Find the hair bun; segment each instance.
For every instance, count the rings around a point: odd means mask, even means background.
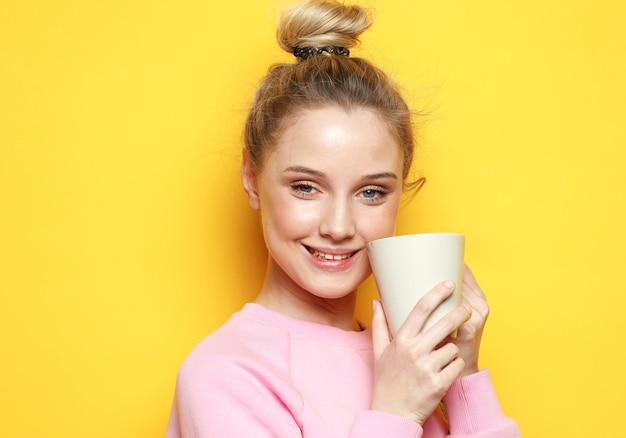
[[[280,47],[292,54],[296,48],[340,47],[347,48],[354,47],[358,42],[359,35],[371,26],[372,20],[370,15],[364,8],[354,5],[345,5],[335,0],[309,0],[292,6],[285,10],[283,14],[277,30],[277,39]]]

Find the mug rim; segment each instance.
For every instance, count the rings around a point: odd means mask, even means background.
[[[373,240],[368,242],[367,243],[368,249],[372,244],[385,241],[394,240],[399,238],[417,236],[421,236],[425,237],[432,236],[432,237],[437,236],[452,236],[465,238],[465,234],[450,232],[429,232],[427,233],[414,233],[398,235],[390,236]]]

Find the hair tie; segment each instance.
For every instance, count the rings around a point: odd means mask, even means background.
[[[318,48],[306,47],[296,47],[293,52],[295,57],[301,60],[305,60],[315,55],[319,55],[323,53],[327,53],[331,55],[345,56],[349,56],[350,52],[348,48],[342,47],[336,47],[333,46],[329,47],[322,47]]]

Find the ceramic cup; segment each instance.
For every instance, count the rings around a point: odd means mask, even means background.
[[[390,237],[371,241],[367,245],[369,259],[391,333],[395,335],[419,299],[439,283],[446,280],[453,280],[456,285],[455,292],[430,314],[424,329],[426,330],[460,304],[465,240],[464,235],[451,233],[425,233]]]

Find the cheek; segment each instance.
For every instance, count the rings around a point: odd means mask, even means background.
[[[371,217],[366,221],[364,230],[367,235],[367,241],[385,237],[389,237],[395,234],[396,223],[398,211],[398,207],[396,203],[389,203],[378,211],[375,217]]]
[[[261,203],[261,214],[264,230],[266,237],[277,236],[288,237],[294,239],[306,236],[311,233],[311,229],[317,223],[318,219],[316,210],[301,202],[294,202],[293,197],[285,195],[286,196],[271,196],[264,198]]]

